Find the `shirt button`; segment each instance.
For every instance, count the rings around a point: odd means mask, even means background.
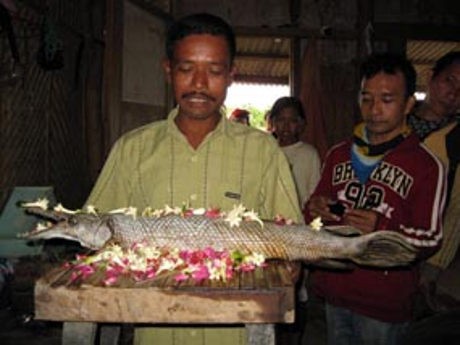
[[[190,194],[190,198],[193,202],[194,201],[197,199],[197,194],[192,194],[191,196]]]
[[[191,159],[191,161],[195,163],[195,161],[196,163],[198,159],[197,156],[192,156]]]

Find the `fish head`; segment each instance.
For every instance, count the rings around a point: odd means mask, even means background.
[[[70,214],[32,207],[26,209],[26,212],[36,215],[47,220],[46,224],[39,223],[36,228],[26,233],[20,235],[20,237],[31,240],[50,239],[59,238],[78,242],[84,247],[92,249],[100,249],[111,239],[113,234],[107,217],[90,214],[78,213],[74,214]]]

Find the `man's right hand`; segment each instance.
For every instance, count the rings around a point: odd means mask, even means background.
[[[313,219],[320,216],[323,221],[333,221],[337,222],[341,220],[341,217],[335,214],[330,211],[330,205],[334,204],[335,202],[329,198],[322,196],[314,196],[309,199],[308,205],[308,210],[310,215]]]

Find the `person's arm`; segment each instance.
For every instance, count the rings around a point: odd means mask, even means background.
[[[321,161],[318,153],[315,148],[313,152],[309,161],[309,170],[310,174],[307,186],[307,190],[306,197],[304,201],[304,203],[307,201],[315,189],[320,179],[321,173]]]
[[[304,206],[303,211],[305,221],[308,225],[315,217],[321,217],[323,222],[336,222],[340,221],[340,217],[330,212],[329,205],[335,202],[334,197],[332,194],[332,169],[333,153],[329,152],[324,162],[324,165],[321,171],[319,180],[313,192]]]
[[[456,176],[451,191],[449,205],[445,211],[443,221],[443,243],[441,248],[434,256],[429,259],[427,263],[440,269],[447,269],[448,267],[454,259],[459,247],[460,239],[460,168],[457,168]]]
[[[434,254],[440,247],[442,240],[442,224],[443,210],[445,201],[446,183],[444,169],[440,161],[436,161],[437,164],[433,164],[429,166],[425,166],[419,179],[414,187],[414,192],[407,201],[410,205],[412,212],[407,215],[407,220],[402,219],[400,229],[394,229],[403,233],[411,244],[419,249],[418,258],[425,259]]]
[[[312,146],[308,146],[302,153],[303,154],[297,156],[297,162],[291,162],[294,178],[299,196],[300,207],[303,208],[308,199],[313,192],[319,180],[320,176],[321,163],[317,151]]]
[[[290,219],[299,223],[303,223],[303,221],[298,203],[298,199],[294,183],[287,159],[281,150],[275,145],[267,160],[262,177],[262,198],[261,217],[272,220],[275,216],[280,215],[287,219]]]

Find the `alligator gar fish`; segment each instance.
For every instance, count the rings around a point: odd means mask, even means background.
[[[110,243],[115,243],[127,248],[136,243],[146,242],[152,246],[174,248],[181,250],[193,250],[211,247],[217,250],[238,250],[242,252],[262,254],[266,259],[283,259],[293,261],[297,260],[312,263],[331,260],[349,260],[357,264],[368,266],[389,267],[406,265],[415,260],[417,250],[405,240],[403,235],[393,231],[380,231],[358,236],[345,236],[337,234],[342,228],[323,228],[318,231],[307,225],[280,225],[274,222],[264,221],[242,221],[235,227],[221,217],[213,218],[202,215],[191,215],[187,216],[171,214],[158,217],[135,217],[123,214],[88,214],[84,213],[68,214],[32,207],[26,207],[26,211],[54,221],[46,229],[33,229],[21,236],[29,240],[59,238],[77,241],[84,247],[97,250]]]

